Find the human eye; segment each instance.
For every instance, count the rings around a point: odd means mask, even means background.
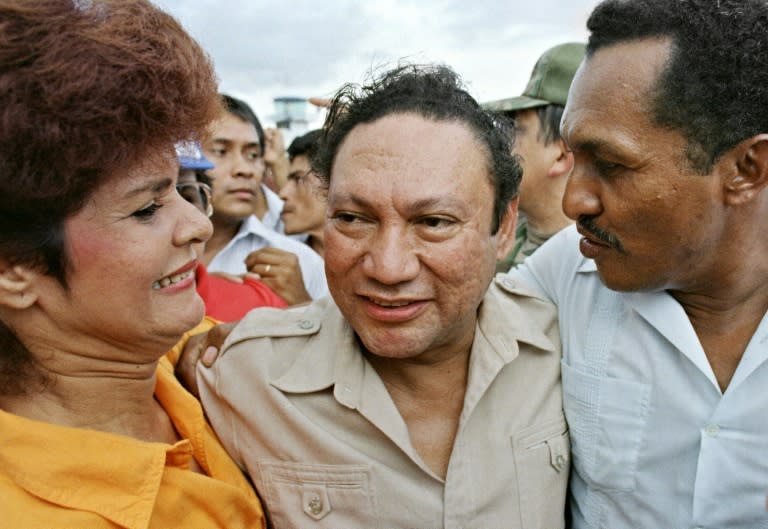
[[[147,221],[151,220],[162,206],[162,205],[153,200],[152,202],[144,206],[138,210],[132,213],[131,216],[141,221]]]
[[[452,219],[440,216],[425,216],[417,220],[420,224],[428,228],[435,229],[447,228],[452,226],[456,222]]]
[[[614,175],[621,170],[623,166],[620,164],[611,162],[597,158],[593,161],[593,165],[598,173],[602,176],[610,176]]]
[[[218,146],[213,146],[209,148],[206,154],[215,157],[222,157],[226,155],[227,151],[225,147],[216,145]]]
[[[256,161],[260,159],[261,157],[261,152],[256,150],[251,150],[246,153],[246,158],[250,161]]]
[[[359,215],[351,212],[341,211],[342,212],[337,212],[331,215],[331,220],[337,223],[342,224],[350,225],[355,223],[359,223],[362,221],[362,217]]]

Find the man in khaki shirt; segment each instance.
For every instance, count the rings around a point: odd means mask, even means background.
[[[327,188],[326,273],[332,298],[289,310],[259,309],[251,312],[229,336],[213,367],[198,367],[201,398],[220,439],[253,480],[275,528],[545,528],[562,528],[569,459],[568,435],[561,404],[559,336],[553,306],[501,275],[493,280],[496,259],[507,254],[513,242],[520,168],[510,155],[507,132],[464,91],[457,76],[448,68],[404,66],[386,73],[367,87],[346,87],[334,98],[315,165]]]

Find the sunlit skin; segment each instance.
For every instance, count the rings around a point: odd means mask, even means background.
[[[290,169],[286,183],[280,190],[279,196],[285,201],[281,217],[284,223],[286,234],[309,233],[309,245],[323,256],[324,251],[323,234],[325,219],[326,201],[319,180],[311,168],[310,162],[307,155],[296,155],[290,163]]]
[[[211,219],[215,229],[214,236],[206,247],[205,259],[206,264],[233,238],[244,219],[253,214],[260,218],[264,215],[267,209],[266,199],[260,187],[264,177],[263,147],[259,142],[259,138],[254,125],[228,112],[224,112],[221,117],[210,125],[208,138],[202,144],[204,155],[216,166],[207,172],[212,179],[212,198],[214,213]]]
[[[64,330],[70,326],[84,336],[113,343],[133,361],[137,350],[167,350],[176,343],[181,335],[200,322],[205,306],[195,291],[194,270],[198,256],[193,246],[209,239],[212,225],[201,212],[182,198],[175,190],[178,169],[173,160],[161,160],[162,165],[152,164],[137,168],[98,189],[79,212],[64,223],[72,272],[67,275],[68,292],[53,278],[42,279],[39,296],[42,310]],[[163,279],[184,272],[189,276],[173,284],[163,285]],[[96,352],[101,358],[105,352],[101,348]]]
[[[336,302],[371,354],[383,359],[407,359],[415,362],[430,363],[468,354],[473,339],[478,307],[493,275],[495,262],[499,256],[498,237],[490,235],[494,192],[488,173],[488,154],[466,126],[455,122],[431,121],[413,114],[394,114],[354,128],[343,142],[335,158],[328,196],[328,220],[325,231],[326,251],[326,271],[330,290]]]
[[[724,167],[717,163],[709,175],[696,174],[685,156],[687,142],[681,132],[662,128],[651,122],[650,94],[669,52],[668,42],[659,40],[645,40],[603,48],[583,64],[573,83],[561,127],[562,136],[575,154],[575,167],[569,179],[563,201],[564,212],[579,224],[579,232],[585,236],[580,246],[584,255],[595,260],[602,279],[610,288],[627,291],[670,289],[695,290],[722,279],[723,265],[730,258],[728,214],[722,192]]]
[[[706,175],[695,173],[686,155],[687,143],[681,132],[656,126],[651,120],[649,94],[670,52],[670,42],[662,39],[644,39],[603,48],[582,64],[572,86],[560,131],[575,155],[575,166],[567,185],[562,205],[567,215],[578,222],[582,253],[596,263],[601,278],[609,288],[622,291],[668,290],[686,311],[722,391],[726,389],[750,340],[768,307],[767,252],[763,221],[768,213],[768,195],[765,189],[768,171],[768,133],[747,138],[720,156]]]
[[[559,140],[546,144],[542,136],[541,125],[536,108],[518,110],[514,115],[515,129],[514,153],[519,156],[524,173],[520,186],[519,210],[527,216],[529,226],[542,233],[552,234],[570,223],[570,221],[564,214],[560,205],[567,175],[572,165],[572,157],[561,145]]]
[[[213,228],[206,216],[180,196],[175,190],[178,168],[173,148],[161,155],[148,155],[140,164],[117,173],[90,196],[82,209],[63,223],[70,265],[66,289],[55,278],[22,266],[5,275],[25,285],[25,306],[1,307],[3,321],[13,328],[54,384],[44,392],[33,392],[32,397],[4,400],[3,407],[25,416],[76,426],[85,425],[92,428],[131,435],[144,439],[172,440],[177,437],[160,405],[146,406],[152,399],[157,360],[203,318],[204,306],[195,289],[194,269],[199,259],[193,247],[209,238]],[[115,400],[105,407],[96,395],[114,394]],[[146,415],[146,420],[133,420]]]

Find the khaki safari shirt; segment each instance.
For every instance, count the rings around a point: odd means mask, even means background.
[[[422,460],[411,444],[406,426],[378,374],[365,359],[353,331],[329,297],[302,308],[282,310],[264,308],[251,311],[232,332],[213,368],[198,367],[201,397],[212,424],[229,452],[253,479],[275,529],[302,528],[362,529],[515,528],[555,529],[564,527],[564,505],[569,466],[569,439],[562,409],[560,381],[560,340],[553,306],[526,287],[516,286],[504,275],[498,275],[481,305],[470,359],[468,388],[445,481],[435,474]]]

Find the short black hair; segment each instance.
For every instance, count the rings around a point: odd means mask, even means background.
[[[708,173],[717,159],[744,139],[768,131],[768,46],[765,42],[768,34],[768,3],[764,0],[607,0],[596,6],[586,25],[591,32],[587,48],[587,60],[599,49],[618,43],[647,38],[670,38],[672,43],[670,56],[652,94],[651,107],[654,122],[660,126],[682,131],[688,142],[687,156],[693,168],[702,173]]]
[[[293,139],[287,149],[289,161],[293,161],[294,158],[301,155],[306,155],[311,160],[317,152],[317,147],[322,131],[319,129],[315,129]]]
[[[528,110],[535,111],[540,125],[537,140],[545,145],[549,145],[561,139],[560,126],[561,121],[564,110],[564,105],[552,104],[544,105],[527,109],[503,112],[502,114],[514,122],[518,114],[523,111]]]
[[[464,88],[460,78],[452,69],[443,65],[403,65],[385,72],[365,85],[348,84],[342,87],[332,100],[326,120],[317,153],[312,162],[313,168],[325,186],[329,185],[335,157],[339,147],[348,134],[359,124],[371,123],[385,116],[397,113],[413,113],[431,120],[463,123],[470,128],[488,154],[488,169],[495,193],[492,233],[496,233],[509,203],[517,194],[522,173],[517,157],[511,153],[511,132],[508,120],[483,109]]]
[[[231,114],[248,123],[250,123],[255,127],[261,148],[261,154],[264,155],[265,143],[265,137],[263,128],[256,114],[250,106],[245,101],[223,93],[220,95],[224,109]]]

